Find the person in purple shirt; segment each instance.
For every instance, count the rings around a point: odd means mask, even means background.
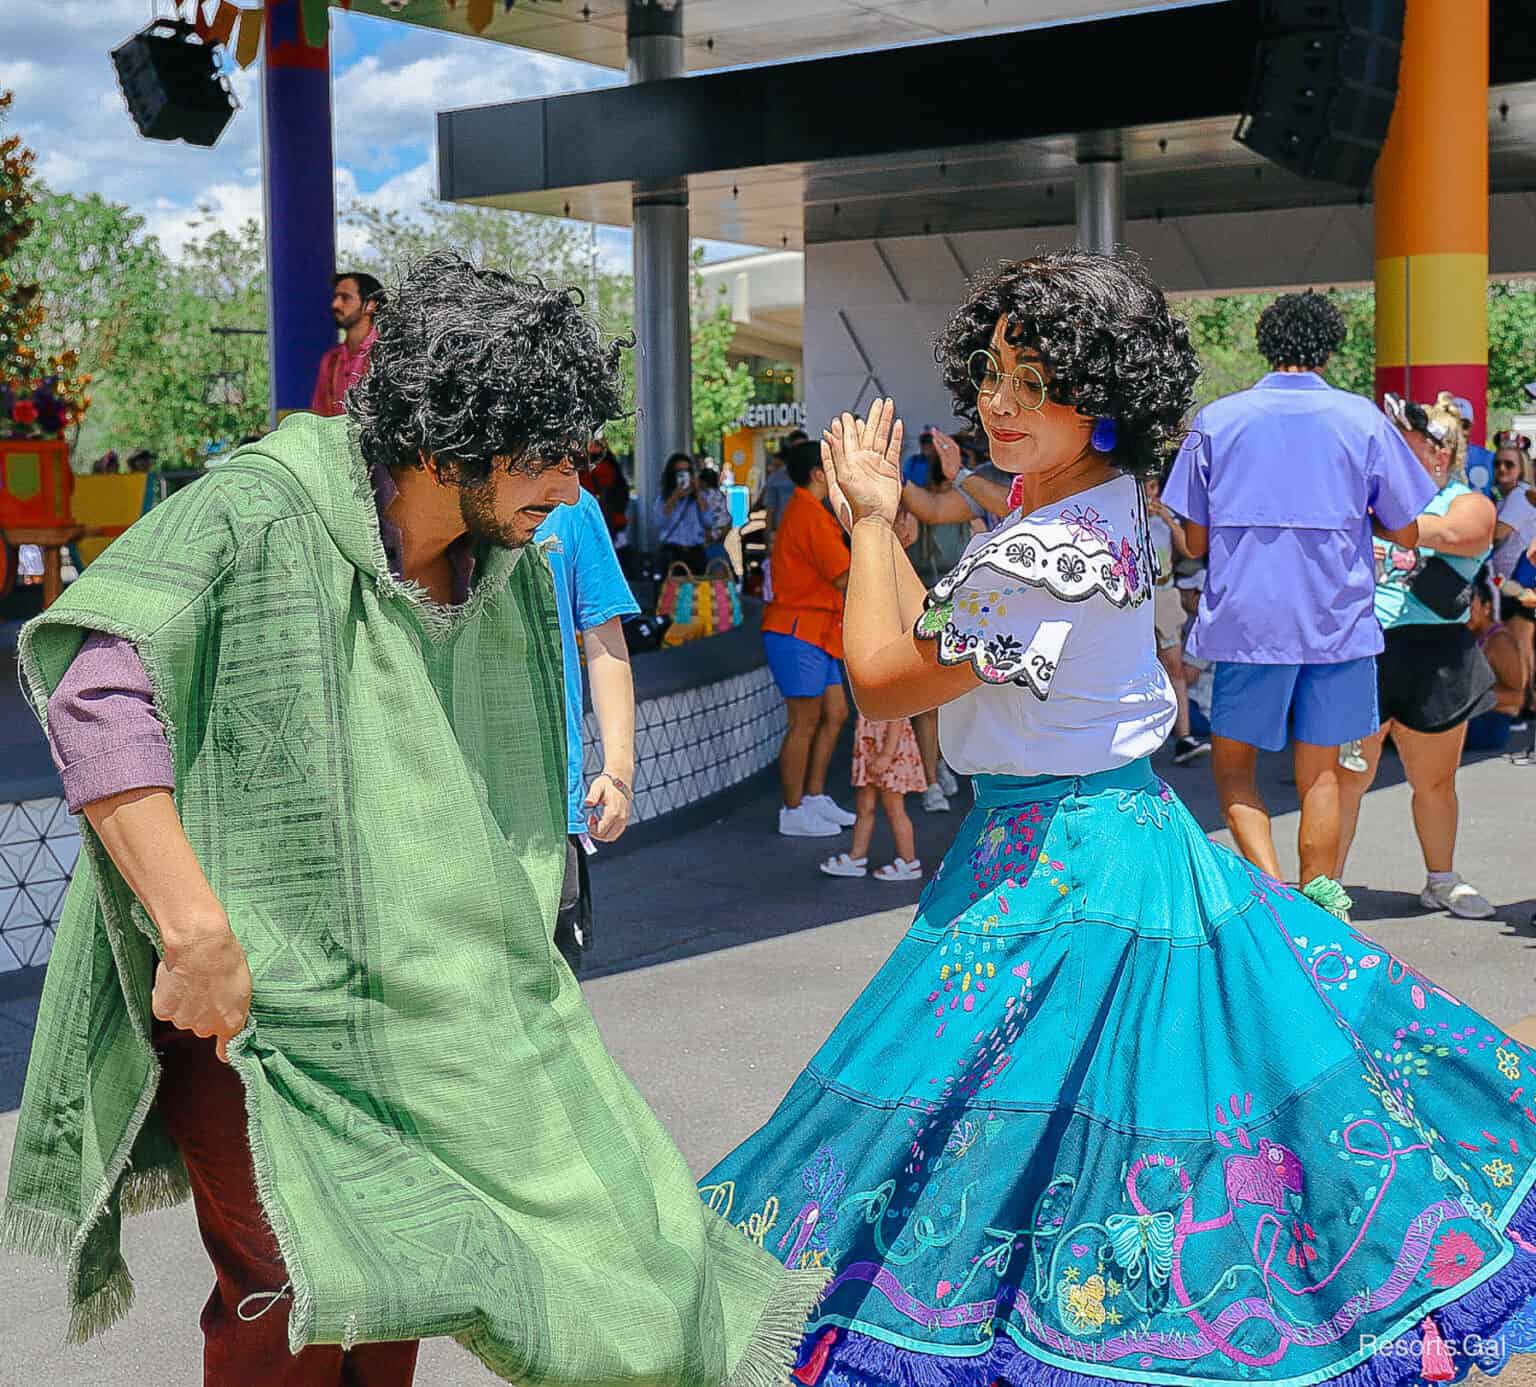
[[[1299,845],[1301,890],[1345,920],[1351,901],[1334,877],[1340,830],[1338,748],[1373,733],[1378,727],[1375,661],[1384,641],[1374,614],[1373,529],[1398,544],[1443,546],[1441,537],[1427,537],[1443,521],[1420,514],[1435,489],[1395,428],[1371,400],[1333,387],[1320,374],[1347,334],[1342,314],[1326,297],[1310,291],[1282,296],[1260,316],[1256,341],[1272,370],[1251,388],[1215,401],[1200,412],[1163,491],[1165,503],[1184,518],[1191,555],[1208,557],[1208,575],[1187,652],[1215,665],[1211,716],[1213,769],[1227,825],[1243,855],[1273,878],[1281,875],[1268,813],[1256,786],[1256,753],[1292,745],[1301,811]]]

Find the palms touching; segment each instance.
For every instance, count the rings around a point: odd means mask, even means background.
[[[877,399],[867,420],[845,412],[822,435],[821,454],[834,511],[847,530],[866,517],[877,516],[894,526],[900,507],[902,493],[901,450],[904,428],[894,414],[894,403],[889,399]]]

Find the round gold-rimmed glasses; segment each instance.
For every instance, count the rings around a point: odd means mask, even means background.
[[[1014,398],[1021,409],[1035,411],[1042,409],[1047,394],[1046,383],[1040,370],[1032,364],[1020,363],[1006,376],[1011,380]],[[969,357],[967,368],[968,376],[979,396],[996,396],[1001,389],[1005,374],[997,357],[988,349],[978,349]]]

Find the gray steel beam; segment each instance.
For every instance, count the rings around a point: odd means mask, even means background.
[[[632,188],[633,252],[636,321],[634,494],[637,500],[636,537],[642,549],[653,549],[659,538],[652,523],[652,509],[667,456],[677,451],[692,452],[690,278],[687,180],[683,177],[636,180]],[[682,0],[628,0],[629,79],[636,84],[670,80],[684,72]]]

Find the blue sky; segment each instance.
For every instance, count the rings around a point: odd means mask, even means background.
[[[101,195],[127,204],[145,216],[148,226],[172,251],[211,225],[232,225],[261,214],[258,66],[231,76],[242,107],[212,151],[145,140],[137,134],[122,102],[107,53],[148,21],[152,5],[144,0],[0,0],[0,86],[16,94],[8,129],[23,136],[37,153],[41,175],[57,190]],[[435,193],[434,115],[441,108],[512,100],[619,83],[624,74],[556,57],[332,10],[332,35],[338,206],[356,199],[409,212]],[[629,232],[610,228],[599,238],[604,255],[615,264],[628,264]],[[709,245],[710,259],[738,248]]]

